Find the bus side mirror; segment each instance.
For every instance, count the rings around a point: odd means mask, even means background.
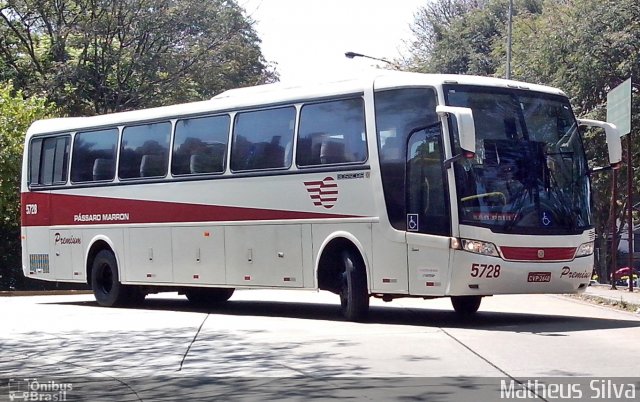
[[[439,105],[436,108],[436,113],[442,117],[449,115],[453,116],[457,124],[460,146],[465,157],[473,157],[476,151],[476,135],[472,109],[468,108]]]
[[[585,119],[578,119],[579,126],[590,127],[597,127],[605,130],[606,140],[608,148],[609,160],[611,168],[615,169],[620,166],[622,159],[622,146],[618,128],[613,124],[601,121]]]

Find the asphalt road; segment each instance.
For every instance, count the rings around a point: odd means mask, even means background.
[[[528,379],[544,377],[550,382],[566,382],[579,376],[584,400],[593,400],[594,392],[608,397],[609,383],[591,381],[614,377],[614,386],[634,388],[634,399],[620,395],[623,401],[640,399],[640,315],[589,304],[577,299],[548,295],[497,296],[484,299],[478,315],[474,319],[463,321],[454,314],[448,299],[427,300],[402,299],[387,303],[373,299],[370,317],[366,323],[345,322],[338,313],[337,296],[320,291],[238,291],[226,305],[210,309],[193,308],[184,297],[173,294],[151,295],[140,308],[101,308],[96,305],[91,295],[0,297],[0,398],[19,400],[27,391],[67,400],[257,400],[349,398],[353,400],[427,399],[432,400],[504,400],[505,385],[515,381],[511,396]],[[554,400],[539,388],[531,400]]]

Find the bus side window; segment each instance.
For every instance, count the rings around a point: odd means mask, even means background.
[[[287,161],[291,159],[285,152],[291,152],[291,147],[286,146],[292,142],[296,111],[294,107],[280,108],[238,113],[235,120],[231,153],[231,171],[239,171],[288,168]]]
[[[96,181],[105,181],[114,179],[115,171],[115,166],[116,150],[118,138],[118,128],[102,130],[76,133],[73,145],[73,154],[71,170],[71,181],[74,183]]]
[[[30,157],[29,162],[30,166],[29,175],[29,185],[37,185],[41,182],[39,180],[40,174],[41,156],[43,139],[32,139],[30,147]]]
[[[180,119],[176,124],[171,171],[173,175],[200,174],[221,173],[225,171],[225,166],[230,119],[228,115]]]
[[[365,131],[364,114],[364,106],[362,98],[354,98],[311,104],[307,104],[302,107],[301,113],[296,160],[298,166],[313,166],[363,162],[367,159],[366,142],[362,137]]]
[[[36,139],[31,142],[30,155],[30,185],[57,185],[66,183],[67,177],[69,157],[70,139],[68,134],[63,136],[50,137],[42,139]]]
[[[171,123],[167,122],[161,122],[135,126],[128,126],[123,129],[119,169],[119,177],[122,179],[129,179],[147,177],[161,177],[165,176],[167,172],[169,145],[171,129]]]

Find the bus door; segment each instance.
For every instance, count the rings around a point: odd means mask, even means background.
[[[406,205],[407,233],[406,233],[409,275],[409,293],[417,295],[444,295],[449,275],[450,232],[451,228],[447,186],[443,164],[442,133],[440,123],[411,134],[408,140],[406,158]]]

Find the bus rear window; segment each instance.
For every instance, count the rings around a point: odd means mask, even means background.
[[[66,183],[67,177],[69,156],[70,138],[68,135],[60,136],[35,139],[31,141],[30,154],[29,184],[33,186],[50,185],[57,185]]]

